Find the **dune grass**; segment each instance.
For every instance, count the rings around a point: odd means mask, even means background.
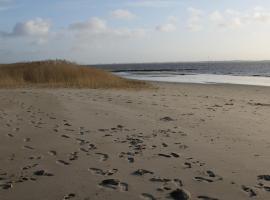
[[[74,88],[133,88],[138,89],[148,87],[148,84],[142,81],[129,80],[116,76],[109,72],[102,70],[94,68],[81,66],[74,63],[69,62],[62,60],[49,60],[47,61],[29,62],[10,64],[0,64],[0,88],[11,87],[53,87]]]

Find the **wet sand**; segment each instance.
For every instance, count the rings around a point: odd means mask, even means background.
[[[25,89],[0,89],[0,200],[53,200],[72,199],[76,200],[109,199],[144,199],[148,200],[161,199],[226,200],[270,199],[270,88],[250,86],[152,83],[159,89],[138,91],[126,90]]]

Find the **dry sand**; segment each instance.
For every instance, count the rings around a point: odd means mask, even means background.
[[[109,90],[42,89],[32,89],[0,90],[0,200],[51,200],[74,199],[82,200],[109,199],[122,200],[144,199],[149,200],[156,199],[235,200],[258,199],[270,200],[270,88],[263,87],[224,85],[176,84],[154,83],[159,89],[139,91]]]

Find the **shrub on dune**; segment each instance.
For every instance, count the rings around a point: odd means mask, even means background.
[[[147,86],[146,82],[125,79],[112,74],[112,73],[99,69],[78,65],[74,63],[69,62],[62,60],[47,60],[49,61],[30,62],[10,64],[6,64],[0,65],[0,87],[23,87],[30,86],[53,87],[64,87],[87,88],[142,88]]]

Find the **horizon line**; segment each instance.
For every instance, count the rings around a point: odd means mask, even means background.
[[[80,65],[87,66],[93,66],[112,65],[120,65],[145,64],[165,64],[190,63],[206,63],[225,62],[270,62],[270,58],[269,60],[243,60],[239,59],[231,60],[207,60],[189,61],[160,61],[156,62],[152,61],[140,62],[119,62],[101,63],[97,63],[91,64],[81,63],[79,62],[66,59],[61,59],[55,58],[57,59],[44,59],[25,61],[20,61],[12,62],[0,63],[0,65],[7,64],[24,63],[48,61],[53,61],[60,60],[69,62],[76,63]]]

